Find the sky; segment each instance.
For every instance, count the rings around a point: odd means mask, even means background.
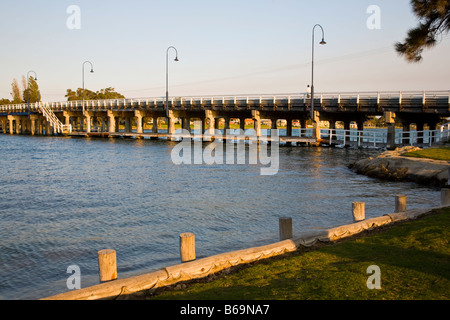
[[[438,46],[424,53],[424,62],[412,65],[395,52],[394,44],[405,39],[408,30],[416,26],[418,21],[412,11],[409,0],[382,1],[348,0],[337,1],[325,0],[308,1],[298,0],[94,0],[87,1],[65,0],[0,0],[0,98],[11,99],[11,83],[14,78],[19,80],[30,71],[36,72],[43,101],[64,101],[67,88],[73,90],[82,87],[82,68],[84,60],[92,62],[95,73],[89,73],[89,65],[85,66],[85,88],[95,91],[111,86],[128,98],[161,97],[165,95],[166,63],[167,48],[173,46],[177,49],[179,61],[175,63],[175,50],[169,50],[169,96],[192,96],[303,93],[311,82],[312,32],[314,25],[319,24],[324,28],[326,45],[320,45],[321,29],[315,28],[314,83],[316,92],[353,92],[450,90],[450,35],[444,36]],[[379,8],[379,20],[368,8],[374,5]],[[379,28],[369,28],[368,22],[375,22],[379,23]],[[79,13],[69,10],[72,6],[78,6]]]

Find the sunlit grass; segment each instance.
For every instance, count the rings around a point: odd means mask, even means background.
[[[448,244],[450,237],[450,209],[444,209],[435,214],[417,220],[386,228],[386,230],[354,239],[312,250],[294,253],[281,258],[275,258],[259,262],[235,272],[221,275],[213,280],[192,284],[177,290],[171,290],[152,297],[152,299],[226,300],[267,300],[338,300],[351,299],[378,300],[382,299],[393,300],[450,300],[450,248]],[[372,265],[377,265],[381,271],[381,289],[368,289],[367,284],[368,277],[367,268]]]
[[[405,154],[404,155],[404,156],[417,158],[426,158],[430,159],[439,160],[450,161],[450,147],[443,147],[439,148],[432,148],[409,152]]]

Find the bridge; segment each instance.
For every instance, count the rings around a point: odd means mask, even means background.
[[[45,102],[26,104],[13,104],[0,106],[0,122],[3,133],[15,134],[50,135],[54,134],[113,137],[120,136],[160,138],[171,137],[175,134],[175,122],[181,122],[183,128],[191,133],[191,121],[197,121],[200,131],[206,135],[212,135],[222,122],[224,131],[230,128],[230,122],[239,123],[239,128],[244,130],[246,122],[252,122],[256,138],[262,136],[261,129],[262,122],[270,123],[270,129],[278,129],[279,119],[284,121],[286,128],[286,135],[280,140],[290,143],[332,143],[333,139],[346,143],[356,143],[377,144],[378,137],[369,138],[373,135],[364,130],[364,122],[371,116],[386,116],[390,128],[380,143],[395,144],[426,144],[440,140],[445,129],[436,127],[445,118],[450,117],[450,91],[316,93],[314,101],[315,111],[311,112],[311,100],[308,94],[241,95],[233,96],[202,96],[172,97],[166,102],[165,97],[84,101]],[[400,137],[395,133],[394,118],[403,125],[403,133]],[[319,127],[320,121],[327,121],[330,127],[324,130]],[[307,123],[312,113],[314,116],[312,129],[308,129]],[[338,121],[344,122],[344,130],[339,131],[335,126]],[[299,127],[299,134],[293,137],[293,123]],[[415,139],[410,131],[412,123],[416,125]],[[351,123],[356,123],[357,131],[351,131]],[[151,129],[144,132],[144,126],[151,123]],[[424,125],[429,126],[429,133],[425,134]],[[119,131],[119,125],[123,125],[125,130]],[[426,135],[428,140],[424,141]]]

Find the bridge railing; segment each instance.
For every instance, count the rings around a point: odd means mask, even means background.
[[[321,135],[322,139],[328,139],[332,143],[339,143],[346,147],[347,144],[356,145],[359,147],[364,146],[362,145],[375,147],[384,146],[387,144],[387,130],[374,129],[362,130],[325,129],[321,129]],[[410,131],[400,131],[395,133],[395,144],[403,146],[407,145],[416,146],[431,146],[434,144],[450,141],[450,123],[443,124],[436,130]]]
[[[357,102],[376,99],[378,103],[387,100],[399,103],[406,99],[416,99],[424,104],[430,99],[437,100],[450,104],[450,90],[445,91],[407,91],[359,92],[343,92],[315,93],[315,99],[326,100],[348,100],[352,100]],[[250,94],[228,95],[211,95],[174,97],[170,97],[170,102],[187,101],[199,103],[206,102],[222,101],[227,103],[239,101],[245,101],[245,102],[258,100],[261,102],[273,101],[275,103],[280,100],[291,101],[298,100],[306,102],[311,96],[307,93],[281,93],[277,94]],[[85,106],[88,110],[91,107],[102,107],[136,105],[143,103],[147,104],[151,103],[160,104],[165,102],[165,97],[159,97],[94,100],[85,100]],[[0,111],[4,112],[21,110],[25,112],[29,111],[38,110],[38,103],[9,104],[0,106]],[[52,110],[62,110],[66,108],[82,108],[82,101],[77,100],[71,101],[47,102]]]

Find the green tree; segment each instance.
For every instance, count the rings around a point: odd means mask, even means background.
[[[0,105],[5,105],[13,103],[8,99],[2,98],[4,99],[0,99]]]
[[[405,42],[401,43],[399,42],[395,44],[396,51],[410,62],[420,62],[422,59],[422,54],[425,49],[429,49],[436,46],[439,37],[449,32],[450,30],[450,0],[411,0],[411,4],[414,12],[419,20],[419,24],[416,28],[409,30]]]
[[[14,104],[18,104],[23,103],[21,92],[17,79],[14,78],[11,85],[12,89],[12,90],[11,94],[13,99],[12,102]]]
[[[41,101],[41,96],[38,84],[34,78],[30,76],[29,81],[28,88],[25,88],[23,92],[23,101],[32,103]]]
[[[101,89],[99,93],[99,91],[97,91],[97,95],[98,99],[121,99],[125,98],[123,95],[114,91],[114,88],[110,87],[107,88],[103,89]]]
[[[123,95],[114,91],[114,88],[110,87],[107,88],[99,90],[101,91],[94,92],[90,90],[86,89],[85,88],[84,96],[85,100],[92,100],[115,99],[121,99],[125,98]],[[65,97],[70,101],[78,100],[82,100],[83,96],[83,90],[82,88],[78,88],[75,92],[71,89],[67,89]]]

